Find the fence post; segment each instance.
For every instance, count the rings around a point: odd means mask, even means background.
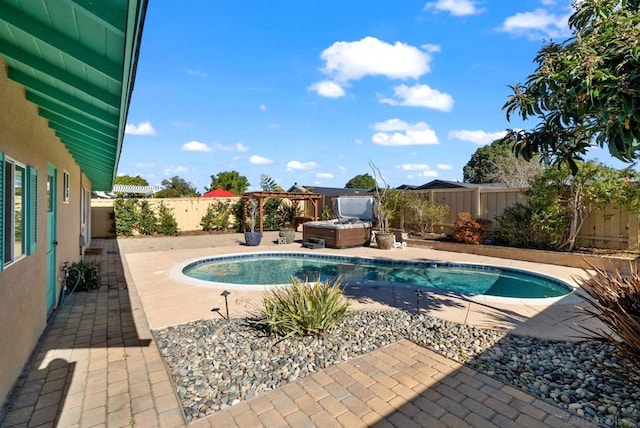
[[[472,216],[476,218],[481,218],[482,213],[481,212],[481,188],[479,187],[474,189],[472,201],[472,209],[473,211]]]
[[[636,250],[640,249],[640,216],[638,212],[631,212],[629,213],[628,244],[628,250]]]

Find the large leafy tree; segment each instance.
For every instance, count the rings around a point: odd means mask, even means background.
[[[573,3],[575,9],[568,22],[574,35],[563,43],[547,42],[535,57],[537,68],[524,83],[512,86],[513,93],[503,107],[508,120],[516,113],[523,119],[536,118],[541,122],[532,130],[509,130],[507,138],[515,143],[515,151],[526,159],[541,155],[547,156],[555,163],[568,165],[574,174],[579,170],[577,162],[593,145],[606,146],[613,157],[630,162],[639,156],[640,148],[640,0],[585,0]]]
[[[239,195],[245,192],[251,184],[245,176],[241,176],[238,171],[227,171],[221,172],[217,175],[211,175],[211,182],[210,186],[204,188],[208,191],[218,188],[232,192]]]
[[[541,172],[542,168],[539,163],[533,161],[529,161],[516,157],[512,150],[513,143],[505,139],[499,139],[488,145],[483,146],[477,149],[471,157],[469,161],[463,168],[463,178],[465,182],[478,184],[489,183],[502,183],[509,187],[527,187],[531,179]]]
[[[364,189],[372,189],[376,187],[376,182],[373,176],[367,173],[361,174],[356,176],[351,179],[345,184],[345,188]]]
[[[165,179],[160,183],[165,188],[154,195],[159,198],[169,198],[192,197],[200,196],[195,187],[184,179],[178,176],[174,176],[169,179]]]
[[[148,181],[139,175],[134,176],[126,175],[118,175],[115,179],[114,184],[125,185],[146,186],[150,185]]]

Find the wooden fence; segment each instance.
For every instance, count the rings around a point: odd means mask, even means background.
[[[449,206],[449,216],[438,226],[442,231],[449,232],[459,212],[469,212],[474,217],[493,221],[490,230],[494,229],[498,219],[502,214],[504,209],[516,203],[527,203],[523,189],[498,189],[481,187],[469,189],[434,189],[422,191],[408,191],[412,197],[418,197]],[[609,206],[604,209],[593,212],[586,220],[579,235],[579,245],[600,248],[639,250],[640,220],[637,212],[630,213],[617,206]],[[215,198],[147,199],[153,208],[162,201],[168,207],[172,209],[180,231],[201,230],[200,222],[210,205],[220,200],[224,200],[234,203],[240,198]],[[113,211],[113,200],[92,200],[92,237],[111,236],[112,221],[108,213]],[[324,196],[319,205],[321,211],[332,206],[332,196]],[[417,229],[406,215],[404,229]],[[394,227],[399,227],[399,217],[393,220]]]

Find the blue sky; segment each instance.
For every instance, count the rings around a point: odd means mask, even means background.
[[[253,191],[259,189],[260,174],[268,174],[286,189],[295,182],[303,185],[341,187],[356,174],[372,173],[368,161],[375,163],[390,186],[423,184],[434,179],[462,180],[462,169],[476,149],[503,135],[505,128],[532,128],[536,123],[507,122],[501,109],[509,94],[508,86],[521,82],[534,70],[533,59],[544,40],[562,41],[569,35],[567,19],[571,11],[569,1],[553,0],[484,1],[476,0],[393,1],[330,0],[314,1],[272,0],[185,0],[149,2],[137,73],[118,173],[145,177],[152,185],[178,174],[202,192],[211,182],[210,176],[233,169],[248,178]],[[592,156],[618,167],[603,152],[595,151]]]

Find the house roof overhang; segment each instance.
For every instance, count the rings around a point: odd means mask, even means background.
[[[148,0],[44,0],[0,0],[0,54],[6,61],[10,79],[24,86],[27,100],[38,106],[40,116],[46,120],[92,183],[93,190],[111,191],[120,157],[127,115],[134,83],[144,21]]]

